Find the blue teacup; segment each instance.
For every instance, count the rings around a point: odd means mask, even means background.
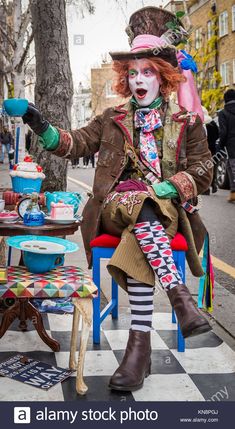
[[[29,271],[36,274],[43,273],[50,271],[55,268],[64,264],[64,254],[42,254],[25,251],[23,251],[23,260],[25,265]]]
[[[3,101],[3,107],[6,112],[9,116],[18,117],[16,116],[20,117],[23,116],[26,112],[28,108],[28,101],[27,99],[15,98],[10,98],[12,99],[7,99]]]

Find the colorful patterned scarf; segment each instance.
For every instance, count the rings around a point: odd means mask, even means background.
[[[158,128],[162,127],[162,124],[159,111],[156,109],[141,108],[136,110],[134,116],[134,125],[136,129],[140,129],[140,141],[139,145],[140,149],[140,156],[141,160],[157,177],[160,182],[161,178],[161,170],[159,157],[153,131]]]

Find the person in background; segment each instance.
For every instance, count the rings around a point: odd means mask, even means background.
[[[88,155],[89,156],[84,156],[83,159],[83,168],[88,168],[89,160],[90,156]]]
[[[95,154],[91,154],[93,155],[90,155],[90,159],[92,166],[92,168],[95,168]]]
[[[32,131],[29,129],[25,137],[25,147],[28,153],[29,151],[30,153],[30,149],[32,138]]]
[[[71,160],[72,169],[79,168],[79,158],[75,158]]]
[[[229,178],[230,188],[230,194],[228,198],[228,202],[233,203],[235,202],[235,89],[230,89],[225,92],[224,97],[224,103],[225,101],[224,109],[220,110],[218,114],[219,126],[220,148],[222,149],[226,148],[228,153],[227,168]]]
[[[209,150],[211,151],[212,157],[215,155],[217,150],[216,145],[216,141],[218,140],[219,136],[219,129],[216,123],[208,113],[207,109],[203,106],[202,105],[202,109],[204,114],[204,125],[206,130],[208,143]],[[212,191],[212,193],[216,193],[218,189],[217,183],[216,179],[217,165],[218,164],[214,163],[213,178],[211,185]],[[206,195],[210,195],[210,188],[203,194]]]
[[[1,151],[0,158],[0,163],[4,164],[5,153],[7,153],[9,158],[9,153],[14,147],[14,140],[12,135],[10,131],[9,132],[5,126],[0,134]],[[9,162],[10,164],[10,161]]]

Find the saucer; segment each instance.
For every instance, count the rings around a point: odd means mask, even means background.
[[[81,218],[80,216],[75,217],[72,219],[52,219],[51,216],[45,216],[45,218],[46,222],[50,223],[59,224],[65,224],[63,225],[71,224],[77,222],[78,222],[82,219]]]
[[[79,248],[77,244],[68,240],[63,239],[55,237],[30,235],[23,236],[17,236],[11,237],[7,239],[7,244],[12,247],[25,251],[36,253],[53,254],[61,254],[70,253],[75,251]]]

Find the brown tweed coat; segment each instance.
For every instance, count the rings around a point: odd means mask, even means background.
[[[88,261],[91,267],[91,253],[89,243],[96,236],[100,234],[100,225],[102,205],[106,196],[114,187],[125,168],[128,161],[124,149],[125,140],[133,146],[133,113],[132,106],[130,102],[125,105],[108,109],[93,119],[88,126],[70,132],[59,129],[60,135],[59,145],[53,153],[58,156],[68,158],[76,158],[99,152],[92,193],[83,211],[83,222],[81,228]],[[211,153],[208,148],[206,135],[201,121],[198,115],[180,108],[174,102],[168,102],[164,120],[163,155],[161,162],[163,180],[168,179],[178,190],[181,202],[190,201],[195,203],[198,195],[207,190],[211,182],[213,172],[210,166]],[[179,217],[179,231],[183,233],[188,243],[189,247],[187,258],[192,273],[196,276],[201,276],[203,273],[198,255],[203,243],[206,231],[198,213],[192,214],[186,213],[179,203],[177,208]]]

